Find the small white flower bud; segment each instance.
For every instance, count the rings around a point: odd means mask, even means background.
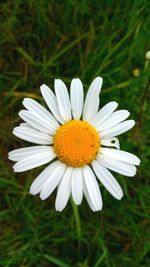
[[[150,60],[150,50],[146,52],[145,57],[147,60]]]

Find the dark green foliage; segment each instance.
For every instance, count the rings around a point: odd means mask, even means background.
[[[150,134],[148,122],[150,117],[148,103],[149,99],[150,73],[150,65],[145,59],[145,52],[150,49],[148,41],[150,25],[150,5],[148,0],[119,1],[111,0],[102,1],[74,0],[62,1],[26,0],[9,0],[0,2],[0,113],[1,137],[0,182],[1,201],[0,222],[0,266],[5,267],[35,267],[48,267],[52,266],[69,267],[150,267],[150,261],[148,255],[150,248],[150,210],[149,163],[150,151],[149,146]],[[43,203],[38,197],[33,197],[28,194],[28,190],[32,181],[41,170],[38,168],[32,171],[20,174],[14,174],[12,170],[12,164],[7,158],[7,152],[13,149],[30,145],[13,136],[11,132],[13,127],[19,123],[18,112],[22,107],[21,103],[25,95],[41,100],[39,88],[42,83],[48,84],[52,89],[54,78],[62,78],[68,85],[73,77],[80,77],[84,83],[86,92],[91,80],[98,75],[103,76],[104,82],[101,97],[101,105],[113,100],[119,101],[119,108],[131,110],[131,118],[136,119],[136,125],[133,130],[120,137],[122,149],[135,153],[142,161],[136,177],[132,178],[123,177],[115,174],[124,191],[124,198],[120,202],[112,198],[105,189],[101,187],[104,203],[102,212],[92,214],[85,200],[77,211],[70,202],[65,210],[61,213],[55,212],[54,207],[55,194]],[[139,69],[139,76],[135,78],[135,69]]]

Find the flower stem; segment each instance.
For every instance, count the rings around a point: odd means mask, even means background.
[[[71,198],[72,209],[73,208],[74,217],[76,225],[76,229],[78,238],[79,245],[80,245],[81,239],[81,228],[80,217],[78,207]]]

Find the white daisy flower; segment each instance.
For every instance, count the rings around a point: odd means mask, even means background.
[[[50,163],[34,181],[29,189],[32,195],[40,194],[40,198],[44,200],[50,196],[57,186],[57,193],[55,207],[57,211],[62,211],[65,207],[71,194],[76,205],[81,204],[84,195],[90,207],[94,211],[98,211],[102,209],[102,199],[100,190],[97,179],[102,183],[112,196],[120,200],[123,196],[123,192],[119,184],[109,170],[131,177],[136,174],[136,165],[140,165],[140,161],[134,154],[120,150],[119,140],[115,137],[133,128],[135,120],[126,120],[130,114],[127,110],[123,110],[115,111],[118,105],[115,101],[110,102],[99,110],[99,96],[102,84],[102,78],[98,77],[92,82],[84,101],[84,94],[82,82],[77,78],[72,80],[70,88],[70,97],[65,84],[59,79],[55,79],[55,95],[47,85],[41,85],[41,93],[49,109],[49,111],[34,100],[27,98],[23,99],[24,110],[20,111],[19,115],[25,122],[14,128],[13,132],[17,137],[38,145],[29,147],[17,149],[9,152],[9,159],[17,162],[13,167],[15,172],[23,172],[48,163]]]

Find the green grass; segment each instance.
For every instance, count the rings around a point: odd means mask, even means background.
[[[5,267],[49,267],[54,266],[69,267],[150,267],[150,260],[148,254],[150,250],[150,209],[149,164],[148,159],[150,155],[149,142],[150,133],[148,123],[150,116],[148,104],[149,98],[149,85],[150,65],[145,60],[145,52],[150,49],[148,41],[150,25],[150,5],[148,0],[118,1],[109,0],[103,1],[90,1],[86,0],[76,1],[71,0],[65,1],[8,0],[0,2],[0,109],[1,138],[0,177],[1,206],[0,217],[0,266]],[[22,107],[23,96],[29,96],[39,99],[42,103],[39,90],[40,85],[44,83],[53,88],[54,78],[62,78],[68,85],[73,77],[80,77],[84,83],[86,92],[91,80],[98,75],[103,76],[104,82],[101,97],[101,105],[113,100],[118,100],[120,109],[128,109],[131,113],[131,118],[136,119],[136,125],[133,130],[120,137],[121,148],[135,154],[141,158],[142,162],[135,178],[129,178],[114,174],[124,190],[124,197],[122,201],[114,200],[105,189],[101,187],[104,203],[103,211],[93,214],[84,200],[77,210],[70,202],[65,210],[61,213],[55,212],[54,207],[55,194],[43,203],[38,196],[33,197],[28,194],[29,187],[32,181],[40,171],[41,167],[21,174],[12,173],[12,164],[7,158],[7,152],[13,149],[30,145],[20,140],[12,135],[12,130],[19,122],[18,112]],[[140,75],[135,78],[134,69],[139,69]]]

